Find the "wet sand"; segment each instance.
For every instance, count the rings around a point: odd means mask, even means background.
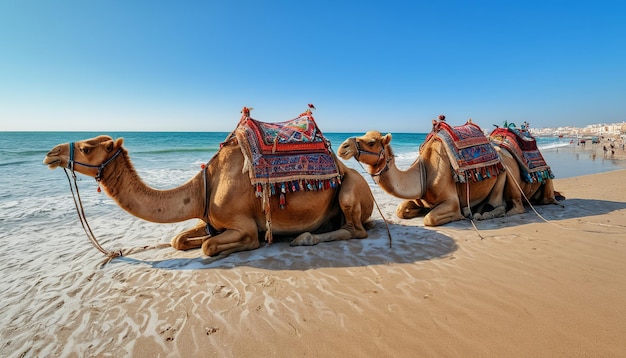
[[[319,244],[313,247],[290,247],[284,241],[217,260],[203,257],[200,251],[179,252],[169,248],[152,249],[121,258],[101,266],[102,256],[81,238],[70,247],[82,247],[77,253],[62,245],[48,253],[50,257],[29,257],[29,261],[40,264],[41,272],[23,272],[12,264],[4,280],[13,288],[3,295],[0,332],[0,356],[55,356],[108,357],[181,356],[232,357],[265,356],[292,357],[296,356],[497,357],[621,357],[626,350],[626,218],[625,170],[555,180],[555,188],[567,196],[562,206],[535,206],[540,218],[530,207],[525,214],[475,223],[478,231],[466,220],[434,228],[424,228],[422,219],[400,220],[393,214],[399,201],[374,188],[375,196],[391,231],[391,249],[385,225],[377,211],[373,216],[374,226],[368,239]],[[137,221],[131,231],[145,233],[153,244],[167,243],[172,235],[193,223],[161,225]],[[132,246],[136,238],[123,236],[125,228],[110,224],[112,239],[103,241],[103,246]]]

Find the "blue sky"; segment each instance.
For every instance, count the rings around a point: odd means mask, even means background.
[[[429,132],[431,120],[443,112],[451,124],[460,124],[471,118],[485,128],[497,123],[528,121],[534,127],[577,125],[626,121],[626,3],[619,1],[349,1],[224,1],[4,0],[0,2],[0,130],[179,131],[231,131],[237,123],[241,106],[255,107],[252,117],[269,122],[291,119],[312,103],[318,108],[314,116],[324,132],[359,132],[375,129],[385,132]]]

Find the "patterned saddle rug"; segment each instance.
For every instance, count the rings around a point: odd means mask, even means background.
[[[306,111],[296,118],[285,122],[269,123],[259,121],[250,117],[248,108],[244,108],[242,117],[234,133],[242,149],[246,161],[244,170],[249,172],[251,183],[256,188],[257,196],[261,197],[265,193],[268,197],[279,194],[281,208],[286,205],[285,194],[289,192],[322,190],[336,187],[340,185],[340,176],[330,144],[325,138],[317,126],[310,110]]]
[[[476,182],[496,176],[504,171],[504,167],[498,154],[482,131],[480,127],[470,121],[461,126],[451,126],[442,120],[437,121],[433,121],[433,130],[427,137],[426,142],[433,137],[443,142],[453,168],[453,173],[455,181],[461,183],[465,183],[468,181]]]
[[[503,147],[509,151],[515,158],[520,166],[525,181],[529,183],[538,182],[542,182],[547,179],[553,179],[554,176],[550,168],[545,161],[537,146],[536,141],[529,132],[510,128],[496,128],[489,136],[491,141],[495,144]]]
[[[330,143],[325,138],[317,126],[310,109],[303,113],[295,119],[283,122],[271,123],[262,122],[251,118],[249,108],[244,107],[242,111],[242,117],[237,127],[226,139],[223,144],[236,138],[240,146],[245,159],[243,172],[248,172],[251,182],[255,189],[257,197],[262,198],[262,206],[265,213],[266,223],[265,240],[271,243],[273,239],[271,224],[270,196],[279,195],[279,208],[284,209],[287,205],[286,194],[301,191],[318,191],[337,187],[341,185],[341,178]]]

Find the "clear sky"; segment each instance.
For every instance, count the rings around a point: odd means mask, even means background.
[[[451,124],[461,124],[470,117],[481,126],[490,128],[495,123],[528,121],[534,127],[559,126],[626,121],[626,1],[507,1],[448,1],[444,0],[414,1],[257,1],[15,0],[1,0],[0,5],[0,130],[179,131],[230,131],[236,126],[242,106],[254,107],[253,118],[269,122],[294,118],[311,102],[318,108],[314,115],[323,132],[359,132],[375,129],[385,132],[429,132],[432,119],[444,113]]]

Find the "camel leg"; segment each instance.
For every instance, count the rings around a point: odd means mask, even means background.
[[[292,246],[312,246],[317,244],[321,242],[327,242],[343,240],[348,240],[352,238],[352,234],[348,229],[341,229],[325,233],[317,234],[313,234],[309,232],[302,233],[293,240],[290,244]]]
[[[171,245],[174,249],[181,250],[186,250],[193,249],[201,247],[203,242],[209,237],[206,232],[206,223],[200,219],[194,228],[190,229],[182,232],[175,236],[171,241]]]
[[[518,164],[516,160],[506,149],[496,146],[496,150],[500,155],[506,170],[506,182],[504,186],[504,196],[505,204],[510,208],[506,213],[507,217],[509,215],[521,214],[525,212],[524,204],[520,187],[522,184],[521,172]]]
[[[348,240],[354,238],[362,239],[368,236],[362,222],[361,213],[362,211],[360,205],[353,207],[344,202],[342,203],[340,198],[340,204],[345,217],[346,222],[341,229],[319,234],[313,234],[309,232],[302,233],[289,244],[292,246],[310,246],[315,245],[321,242],[327,242],[343,240]]]
[[[437,226],[445,224],[454,221],[462,220],[464,217],[461,213],[458,196],[453,198],[449,199],[442,202],[438,205],[433,208],[424,218],[424,226]]]
[[[496,182],[487,198],[486,203],[481,206],[484,208],[489,208],[489,211],[482,212],[483,210],[475,215],[474,219],[478,220],[482,220],[505,216],[506,212],[506,208],[504,198],[504,192],[507,179],[507,175],[498,175],[496,181]]]
[[[396,210],[396,214],[399,218],[404,219],[409,219],[425,215],[428,211],[428,209],[421,205],[420,200],[405,200],[398,205]]]
[[[540,189],[538,190],[536,195],[534,199],[541,205],[550,204],[563,205],[558,201],[557,196],[564,199],[564,197],[558,192],[554,192],[553,182],[551,179],[547,179]]]
[[[371,196],[369,187],[363,178],[357,173],[353,171],[347,171],[338,194],[339,205],[344,215],[345,223],[341,229],[319,234],[313,234],[309,232],[302,233],[289,244],[292,246],[310,246],[322,242],[326,242],[351,239],[356,238],[362,239],[368,236],[367,232],[362,223],[370,217],[373,210],[373,200]],[[370,196],[362,195],[367,192]]]
[[[505,195],[507,203],[511,207],[506,213],[507,216],[512,215],[521,214],[525,212],[524,203],[523,204],[522,194],[519,188],[512,182],[510,178],[506,178],[508,182],[505,189]]]
[[[202,243],[202,249],[204,254],[208,256],[213,256],[217,255],[226,256],[234,252],[255,249],[259,247],[258,234],[256,226],[253,221],[251,225],[243,226],[241,230],[229,229],[226,230],[217,235],[210,237]]]

